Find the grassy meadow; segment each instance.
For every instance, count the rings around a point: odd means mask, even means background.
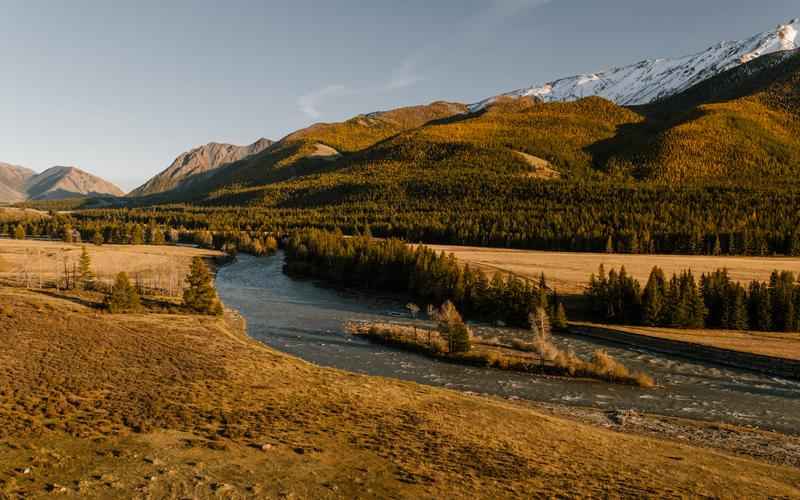
[[[0,493],[9,496],[43,496],[240,498],[250,496],[273,498],[530,498],[534,496],[642,496],[789,497],[800,495],[800,470],[657,438],[628,435],[545,414],[528,405],[318,367],[270,349],[244,335],[241,320],[230,314],[223,318],[160,314],[108,315],[69,298],[4,287],[0,291],[0,395]]]
[[[197,256],[209,259],[222,256],[221,252],[185,246],[149,245],[107,245],[97,246],[90,243],[77,244],[54,241],[44,241],[0,239],[0,284],[36,287],[53,284],[63,279],[66,270],[71,273],[85,247],[92,261],[92,270],[100,281],[107,284],[112,282],[117,273],[124,271],[134,280],[138,280],[148,288],[163,290],[170,295],[178,295],[192,258]]]

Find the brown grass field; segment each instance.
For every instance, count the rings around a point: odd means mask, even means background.
[[[647,255],[551,252],[439,245],[430,245],[431,249],[452,253],[461,261],[476,265],[487,271],[506,271],[524,277],[538,279],[541,273],[545,274],[549,285],[560,293],[569,294],[582,293],[587,285],[591,274],[596,274],[601,263],[607,269],[625,267],[628,274],[638,279],[644,286],[653,267],[660,266],[668,276],[687,269],[692,269],[696,277],[726,267],[732,279],[740,281],[745,284],[753,280],[768,281],[770,274],[773,270],[788,270],[800,275],[800,258],[754,257],[727,257],[672,255]]]
[[[113,498],[383,498],[710,497],[751,498],[800,496],[800,470],[656,438],[620,433],[553,416],[528,405],[318,367],[274,351],[244,335],[241,321],[229,314],[225,319],[167,314],[110,315],[74,299],[20,289],[0,288],[0,497],[43,496]]]
[[[93,271],[102,282],[110,283],[119,271],[126,271],[133,279],[137,278],[147,283],[164,288],[178,289],[189,267],[192,257],[198,256],[206,258],[221,256],[220,252],[183,246],[117,245],[69,244],[60,242],[0,239],[0,283],[19,285],[29,284],[38,287],[40,282],[49,283],[63,277],[65,260],[69,269],[78,262],[82,248],[86,248],[91,258]]]
[[[691,330],[672,328],[658,328],[638,326],[604,325],[596,325],[608,330],[616,330],[622,332],[711,346],[727,350],[746,352],[785,359],[800,360],[800,333],[735,331],[719,330]],[[585,324],[592,326],[591,322]]]

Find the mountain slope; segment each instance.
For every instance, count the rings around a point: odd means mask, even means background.
[[[566,181],[624,181],[745,183],[750,186],[793,182],[800,173],[800,104],[798,100],[800,49],[787,50],[797,42],[798,21],[740,42],[724,42],[698,55],[671,61],[655,60],[626,68],[623,79],[605,77],[580,86],[602,95],[576,99],[576,93],[562,95],[527,92],[493,98],[473,107],[444,102],[358,116],[341,123],[316,124],[288,135],[260,153],[234,163],[175,197],[171,196],[160,201],[190,201],[226,205],[247,204],[292,208],[347,204],[399,204],[410,199],[457,199],[466,193],[478,193],[483,185],[502,193],[521,185],[555,179]],[[622,105],[618,102],[649,102],[640,106]]]
[[[433,191],[450,190],[455,197],[464,182],[473,183],[475,178],[511,184],[559,178],[580,179],[595,176],[592,156],[585,151],[594,143],[613,138],[619,127],[644,120],[640,114],[600,98],[592,98],[566,103],[543,103],[534,99],[500,99],[478,113],[460,114],[427,123],[375,143],[370,147],[343,155],[326,167],[283,178],[274,176],[265,182],[232,185],[203,199],[215,204],[252,204],[287,207],[321,206],[328,204],[375,202],[390,203],[410,197],[426,197]]]
[[[90,196],[123,196],[124,194],[118,187],[107,181],[74,167],[55,166],[27,179],[24,186],[24,190],[27,199],[36,200],[54,200]]]
[[[619,138],[610,162],[620,167],[635,170],[637,176],[673,182],[709,179],[742,182],[775,182],[782,179],[795,179],[800,173],[800,49],[765,57],[717,76],[684,92],[640,109],[650,118],[646,124],[628,131]]]
[[[800,50],[770,54],[723,73],[680,94],[645,107],[623,107],[597,96],[568,102],[545,102],[532,98],[499,98],[478,112],[455,115],[395,134],[364,149],[345,152],[324,166],[301,170],[296,160],[287,175],[280,176],[280,162],[264,165],[264,156],[254,157],[249,182],[231,182],[215,192],[208,191],[198,199],[215,204],[251,204],[280,207],[304,207],[356,203],[398,203],[410,198],[438,196],[455,197],[474,188],[464,184],[482,182],[511,186],[535,180],[560,178],[575,181],[617,178],[673,183],[704,181],[761,185],[792,182],[800,172]],[[318,140],[311,129],[298,134]],[[281,149],[270,149],[271,156]],[[291,142],[276,147],[289,147]]]
[[[288,135],[261,152],[234,163],[210,177],[200,180],[184,192],[169,193],[169,200],[199,200],[217,196],[221,192],[278,182],[298,177],[324,172],[336,168],[354,154],[404,131],[422,126],[427,123],[462,115],[467,111],[463,104],[436,102],[429,105],[407,107],[357,116],[347,121],[336,123],[319,123]]]
[[[186,189],[193,183],[214,174],[219,169],[244,158],[259,153],[270,146],[273,142],[267,139],[262,138],[249,145],[244,146],[216,143],[210,143],[193,149],[178,156],[169,167],[131,192],[128,196],[137,197],[152,195],[176,189]]]
[[[659,59],[645,60],[629,66],[619,67],[595,73],[574,76],[510,92],[502,95],[513,97],[536,97],[546,102],[559,101],[568,101],[590,96],[599,96],[623,105],[635,105],[646,104],[681,92],[709,78],[770,53],[797,48],[800,44],[798,33],[800,29],[800,19],[795,19],[786,24],[743,40],[722,42],[696,54],[673,59]],[[480,110],[493,101],[494,97],[470,105],[472,111]]]
[[[35,172],[27,168],[0,162],[0,203],[18,202],[23,201],[26,197],[24,190],[25,184],[28,179],[36,174]]]

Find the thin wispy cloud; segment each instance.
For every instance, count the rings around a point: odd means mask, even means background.
[[[400,65],[392,70],[390,80],[383,85],[383,89],[388,91],[410,87],[423,80],[424,78],[419,74],[417,61],[413,58],[410,57],[403,60]]]
[[[389,79],[374,85],[366,85],[362,88],[355,89],[339,85],[328,85],[299,97],[297,101],[300,110],[309,117],[316,120],[323,116],[322,108],[327,100],[351,94],[365,95],[397,91],[411,87],[426,79],[424,70],[440,63],[450,51],[468,46],[479,47],[491,40],[508,20],[526,11],[551,3],[556,0],[490,0],[485,8],[466,18],[456,25],[444,39],[432,42],[412,52],[391,69]]]
[[[329,85],[322,88],[303,95],[297,99],[297,103],[301,111],[312,119],[318,119],[323,115],[319,108],[322,101],[333,97],[346,95],[348,91],[347,87],[343,85]]]

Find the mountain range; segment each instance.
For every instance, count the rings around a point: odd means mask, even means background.
[[[721,42],[699,53],[672,59],[649,59],[630,65],[593,73],[577,75],[513,91],[502,95],[512,97],[534,97],[546,102],[577,100],[584,97],[599,96],[621,105],[643,105],[682,92],[707,79],[768,54],[798,48],[800,24],[800,19],[794,19],[788,23],[743,40]],[[492,97],[470,105],[470,111],[478,111],[497,98]]]
[[[83,197],[124,196],[123,191],[111,183],[75,167],[61,166],[52,167],[38,174],[32,170],[27,168],[0,162],[0,202],[7,203],[13,203],[29,200],[44,201]]]
[[[216,173],[218,169],[249,156],[259,153],[271,145],[273,141],[262,138],[249,145],[241,146],[219,143],[210,143],[180,154],[170,165],[167,169],[162,172],[131,192],[128,196],[137,197],[152,195],[173,190],[178,191],[188,189],[193,184]]]
[[[159,192],[161,198],[145,197],[140,202],[187,201],[212,204],[251,204],[280,207],[318,206],[333,203],[397,200],[428,189],[449,175],[456,184],[472,175],[501,177],[511,184],[525,180],[581,180],[619,178],[668,183],[776,183],[793,181],[800,172],[800,100],[800,52],[797,48],[798,19],[744,40],[717,44],[702,52],[678,59],[653,59],[622,68],[568,78],[492,97],[471,105],[442,102],[356,116],[344,122],[316,124],[293,133],[259,151],[210,172],[180,190]],[[169,169],[149,182],[164,186],[171,173]]]
[[[632,65],[565,78],[484,99],[474,104],[439,102],[359,115],[340,123],[319,123],[292,133],[276,142],[262,138],[246,147],[212,142],[181,154],[166,169],[129,194],[126,203],[140,205],[174,202],[217,204],[252,204],[281,207],[312,206],[331,203],[396,200],[427,189],[448,177],[456,184],[473,175],[502,179],[509,183],[561,179],[567,181],[617,178],[669,183],[786,183],[800,175],[800,52],[797,35],[800,20],[796,19],[743,40],[720,43],[688,57],[646,60]],[[43,183],[44,178],[73,178],[81,171],[48,171],[37,176],[27,169],[3,165],[0,169],[0,200],[49,199],[77,194],[123,194],[102,181]]]

